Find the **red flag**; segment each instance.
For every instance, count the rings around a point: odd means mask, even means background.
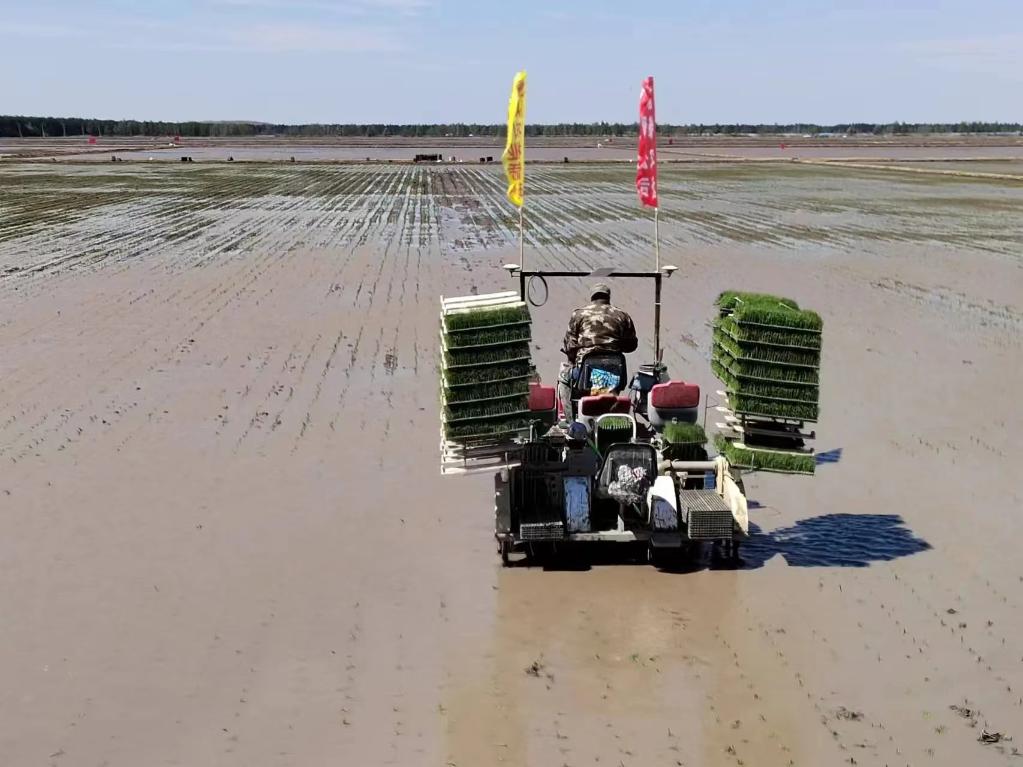
[[[636,186],[641,203],[650,207],[658,208],[657,185],[656,137],[656,130],[653,77],[648,77],[643,81],[639,109],[639,129]]]

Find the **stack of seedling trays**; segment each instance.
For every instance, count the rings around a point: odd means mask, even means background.
[[[531,328],[528,308],[515,291],[487,295],[441,299],[441,433],[442,472],[464,473],[472,469],[492,468],[496,463],[508,463],[509,457],[518,450],[518,440],[528,432],[531,421],[528,405],[529,382],[533,374],[530,352]]]
[[[819,377],[822,333],[822,320],[816,312],[802,309],[792,300],[770,295],[729,291],[718,297],[719,316],[715,323],[712,369],[723,384],[727,407],[718,407],[726,416],[714,441],[732,465],[743,468],[799,474],[813,474],[815,466],[814,450],[806,443],[816,435],[805,426],[817,422],[819,411]]]

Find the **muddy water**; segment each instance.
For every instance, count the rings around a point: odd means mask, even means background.
[[[672,372],[714,390],[707,359],[711,301],[726,286],[782,292],[820,310],[826,322],[819,471],[815,478],[748,477],[756,531],[739,569],[722,569],[705,559],[679,574],[606,558],[553,568],[501,568],[492,546],[490,479],[438,476],[435,351],[438,296],[494,290],[507,284],[499,265],[517,254],[496,173],[419,177],[416,170],[282,171],[268,180],[184,174],[141,179],[137,198],[53,214],[43,226],[26,223],[56,184],[7,167],[0,228],[0,508],[6,533],[0,540],[0,679],[0,751],[8,764],[595,764],[630,765],[1013,764],[1015,741],[980,742],[981,735],[1023,738],[1023,571],[1011,545],[1018,507],[1020,340],[1023,306],[1018,249],[997,234],[1021,194],[1013,186],[892,180],[810,168],[736,178],[715,170],[667,179],[663,258],[681,267],[666,286],[665,333]],[[590,179],[567,172],[536,177],[530,264],[645,266],[649,223],[599,170]],[[585,287],[566,280],[535,313],[536,363],[552,375],[565,318]],[[618,281],[614,301],[633,311],[648,354],[651,313],[647,288]],[[723,229],[710,214],[724,211],[742,225]],[[824,241],[814,233],[841,225],[841,235]],[[773,225],[784,238],[751,236]]]

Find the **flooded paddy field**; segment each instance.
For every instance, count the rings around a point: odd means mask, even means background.
[[[709,362],[712,301],[726,287],[782,293],[821,313],[825,321],[818,473],[813,479],[753,474],[746,479],[755,531],[738,569],[716,567],[706,556],[682,574],[611,559],[557,568],[501,568],[492,540],[492,479],[439,477],[436,365],[439,297],[512,288],[500,265],[518,259],[517,222],[497,166],[24,163],[5,160],[0,170],[0,561],[5,587],[0,597],[0,752],[9,764],[157,764],[688,765],[1013,765],[1023,747],[1023,568],[1013,546],[1022,496],[1018,481],[1023,304],[1022,183],[796,164],[678,164],[662,168],[661,259],[680,268],[665,285],[664,340],[672,373],[714,391]],[[652,218],[636,206],[630,167],[611,164],[528,168],[526,260],[529,267],[647,269],[652,265]],[[566,318],[587,296],[584,280],[551,282],[548,302],[534,311],[534,358],[545,380],[554,380]],[[652,296],[625,280],[613,285],[615,303],[633,312],[642,341],[631,367],[651,356]]]
[[[905,161],[899,161],[894,164],[926,169],[950,170],[969,173],[989,173],[1014,175],[1023,177],[1023,157],[1012,159],[976,159],[964,161],[932,161],[920,163],[909,163]]]
[[[857,143],[845,144],[835,141],[816,143],[804,141],[793,144],[781,139],[769,145],[765,143],[749,146],[722,144],[703,147],[698,146],[660,147],[658,152],[668,160],[699,158],[712,159],[716,157],[724,159],[828,159],[858,161],[895,161],[920,162],[991,160],[1014,161],[1023,160],[1023,143],[980,143],[960,145],[903,145],[896,143]]]

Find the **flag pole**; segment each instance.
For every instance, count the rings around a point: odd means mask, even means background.
[[[660,273],[659,239],[659,228],[658,223],[659,207],[655,207],[654,218],[654,242],[655,264],[655,271]]]
[[[519,206],[519,256],[520,270],[524,272],[525,271],[524,248],[524,204]]]
[[[655,309],[654,324],[655,346],[655,359],[658,364],[662,361],[662,349],[660,343],[661,297],[662,278],[660,271],[659,242],[659,206],[654,208],[654,241],[655,263]]]

